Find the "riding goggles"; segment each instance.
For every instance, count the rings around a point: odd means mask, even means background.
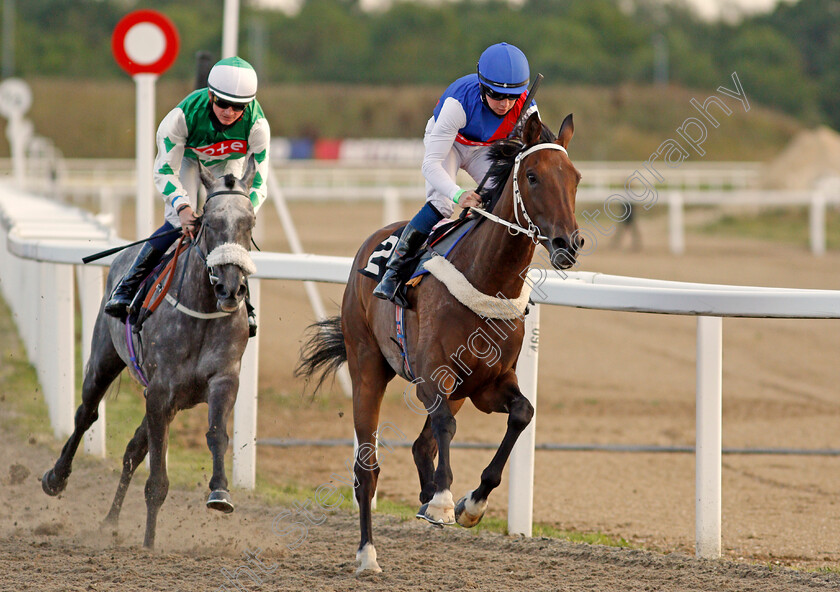
[[[486,97],[495,101],[510,100],[515,101],[519,99],[521,93],[511,94],[500,93],[486,86],[482,85],[483,92],[484,92]]]
[[[240,112],[244,111],[248,104],[238,103],[233,103],[220,98],[213,94],[213,102],[219,109],[224,110],[231,108],[235,112]]]

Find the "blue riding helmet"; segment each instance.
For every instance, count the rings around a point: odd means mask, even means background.
[[[519,94],[527,89],[530,75],[528,60],[522,51],[514,46],[503,42],[490,46],[481,54],[477,67],[479,80],[482,85],[497,93],[508,94]]]

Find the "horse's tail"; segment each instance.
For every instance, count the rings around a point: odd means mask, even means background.
[[[347,361],[347,353],[341,326],[341,317],[337,315],[312,324],[305,330],[309,335],[301,349],[298,363],[294,371],[294,377],[304,377],[308,382],[315,375],[321,374],[313,392],[318,391],[326,378],[336,372],[343,363]]]

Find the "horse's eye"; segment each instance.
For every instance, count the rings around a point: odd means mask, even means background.
[[[538,179],[537,175],[532,172],[528,172],[526,175],[529,184],[534,185],[538,183]]]

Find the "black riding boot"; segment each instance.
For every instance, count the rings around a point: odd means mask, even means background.
[[[257,333],[257,326],[255,310],[250,301],[250,290],[246,278],[246,288],[245,305],[247,313],[247,317],[249,332],[249,338],[255,337]]]
[[[140,284],[161,260],[164,252],[152,247],[149,243],[145,243],[127,271],[112,291],[111,296],[104,309],[105,313],[124,321],[128,314],[128,307],[131,303]]]
[[[413,255],[426,239],[428,235],[417,230],[409,223],[404,230],[386,265],[387,269],[382,279],[373,291],[373,295],[379,298],[394,301],[400,282],[400,274],[408,259]],[[406,306],[404,302],[396,302],[402,306]]]

